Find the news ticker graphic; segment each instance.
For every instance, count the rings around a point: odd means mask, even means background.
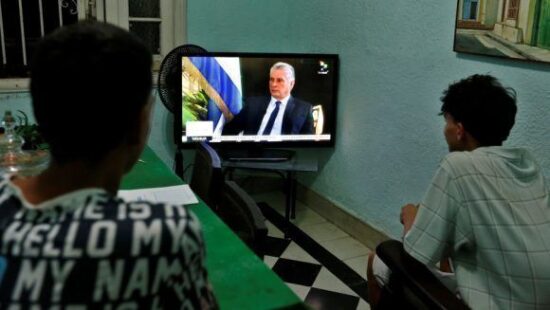
[[[237,135],[209,136],[182,136],[182,142],[193,142],[208,141],[212,143],[221,142],[275,142],[298,141],[330,141],[331,136],[330,134],[312,135],[303,134],[301,135],[278,135],[274,136],[258,135]]]

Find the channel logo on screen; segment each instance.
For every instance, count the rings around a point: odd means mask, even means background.
[[[325,62],[321,60],[319,62],[319,67],[318,74],[320,74],[325,75],[329,73],[329,71],[328,64]]]

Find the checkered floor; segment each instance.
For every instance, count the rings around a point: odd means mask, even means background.
[[[269,236],[263,250],[265,263],[307,304],[315,309],[370,309],[367,302],[367,288],[365,276],[366,262],[366,256],[370,250],[302,204],[297,210],[297,217],[290,225],[283,219],[281,204],[270,201],[269,204],[262,202],[258,203],[268,221]],[[286,231],[286,239],[283,231]]]

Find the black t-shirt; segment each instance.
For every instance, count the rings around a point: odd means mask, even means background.
[[[209,289],[205,265],[205,251],[200,225],[197,219],[186,206],[144,202],[126,202],[110,195],[102,189],[84,189],[63,195],[37,205],[30,204],[23,198],[20,191],[7,177],[2,177],[0,184],[0,308],[26,308],[37,304],[40,308],[75,309],[195,309],[215,307],[215,301]]]

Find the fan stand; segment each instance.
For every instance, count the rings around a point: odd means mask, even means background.
[[[185,44],[177,47],[171,50],[162,61],[159,72],[157,85],[159,97],[168,111],[174,114],[176,104],[180,104],[181,94],[177,94],[181,91],[181,70],[179,69],[180,61],[179,57],[186,54],[193,54],[195,55],[208,52],[205,49],[199,46],[191,44]],[[174,169],[176,174],[183,180],[184,169],[183,166],[183,156],[181,138],[181,132],[176,132],[178,128],[174,128],[174,142],[176,146],[175,156],[174,158],[175,162]],[[174,117],[181,117],[181,115],[174,115]]]

